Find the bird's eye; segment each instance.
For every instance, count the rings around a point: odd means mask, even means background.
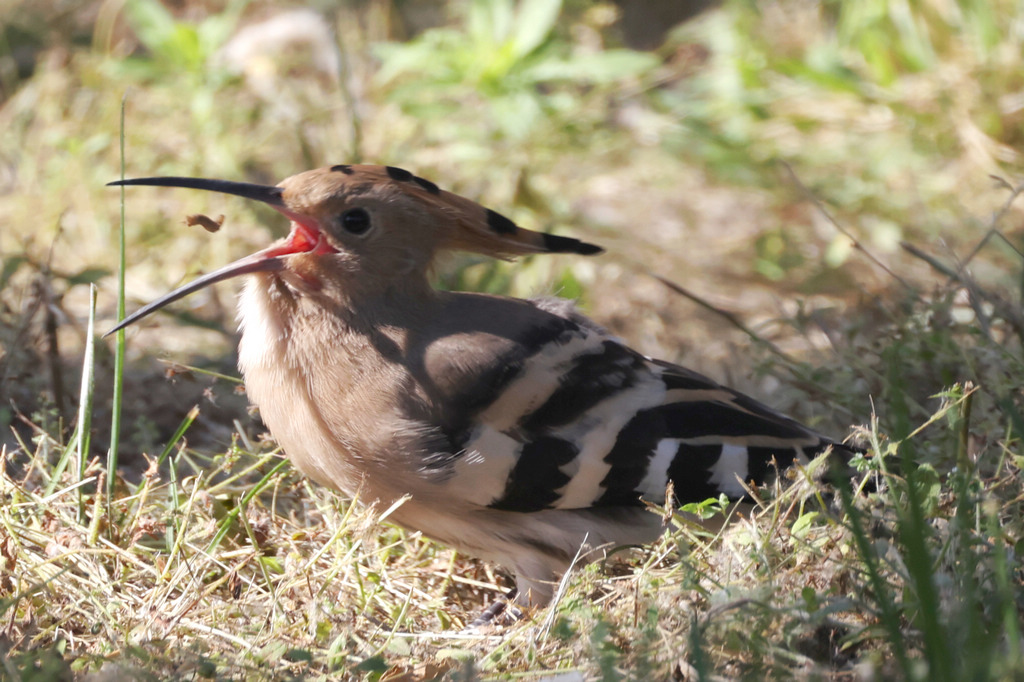
[[[361,235],[366,233],[371,227],[371,219],[369,213],[363,208],[353,208],[344,212],[340,218],[340,223],[343,229],[348,232],[355,235]]]

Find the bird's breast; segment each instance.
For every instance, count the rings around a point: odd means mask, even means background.
[[[258,407],[262,420],[293,465],[319,483],[369,501],[376,499],[387,505],[399,497],[411,485],[407,478],[417,476],[418,467],[401,456],[416,457],[424,429],[401,411],[408,385],[406,373],[377,348],[388,344],[347,328],[339,316],[331,315],[328,308],[303,299],[279,296],[271,277],[256,276],[247,283],[240,301],[241,340],[239,347],[239,364],[251,402]]]

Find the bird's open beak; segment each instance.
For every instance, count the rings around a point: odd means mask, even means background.
[[[134,185],[192,188],[219,192],[257,200],[265,203],[292,219],[292,230],[288,236],[267,248],[238,260],[177,289],[148,304],[124,319],[103,336],[109,335],[145,317],[159,309],[187,295],[220,281],[251,273],[281,270],[284,266],[281,257],[292,254],[323,250],[325,245],[321,234],[309,220],[295,214],[288,210],[282,197],[282,189],[278,187],[220,180],[182,177],[157,177],[132,179],[112,182],[107,186]]]

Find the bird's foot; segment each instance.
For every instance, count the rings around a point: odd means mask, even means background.
[[[524,613],[513,601],[518,593],[514,587],[505,596],[498,599],[489,606],[476,618],[470,623],[466,630],[470,631],[489,626],[510,626],[524,617]]]

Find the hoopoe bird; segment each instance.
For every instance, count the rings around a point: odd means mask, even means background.
[[[685,368],[637,353],[579,312],[572,302],[555,298],[529,300],[433,289],[428,280],[438,253],[459,250],[500,258],[543,253],[600,254],[602,248],[573,238],[529,231],[506,217],[400,168],[368,165],[337,165],[292,175],[275,187],[229,181],[175,177],[140,178],[111,183],[211,190],[265,202],[291,220],[290,234],[267,248],[206,275],[141,308],[110,331],[125,327],[170,303],[215,282],[247,275],[239,305],[239,364],[249,396],[276,441],[297,468],[317,482],[385,508],[406,497],[389,519],[460,551],[502,564],[515,574],[517,606],[542,606],[550,602],[555,584],[577,556],[592,557],[600,548],[647,543],[661,535],[663,522],[644,503],[664,504],[669,482],[679,504],[725,495],[743,499],[748,484],[760,485],[774,469],[805,461],[830,448],[847,456],[853,451],[744,395]]]

